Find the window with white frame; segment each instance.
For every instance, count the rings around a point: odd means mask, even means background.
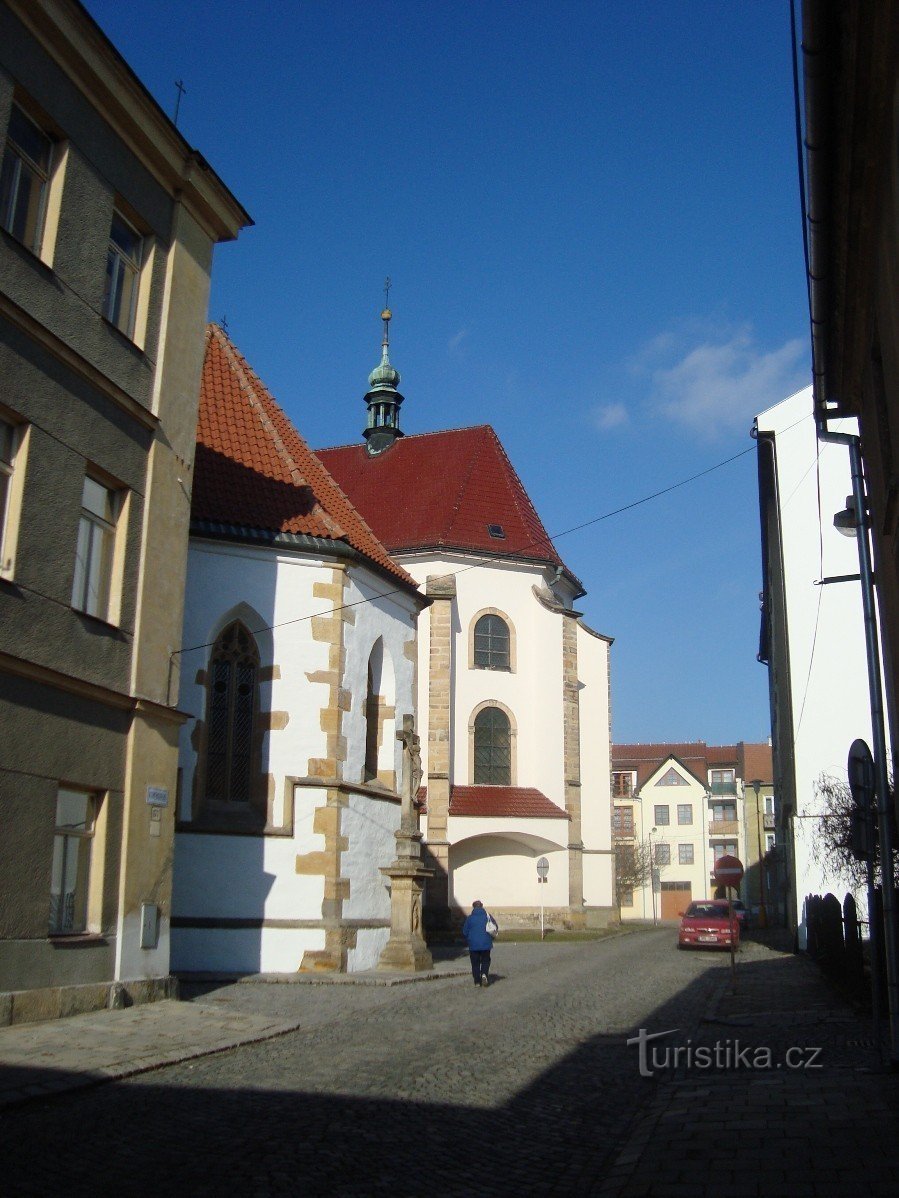
[[[88,909],[92,847],[97,810],[97,796],[90,793],[60,788],[57,797],[55,830],[51,876],[49,931],[51,935],[76,934],[86,932],[88,925]]]
[[[737,844],[734,842],[727,842],[725,843],[718,843],[712,846],[713,848],[714,859],[716,862],[724,855],[736,856],[737,852]]]
[[[691,804],[677,804],[677,821],[679,825],[692,825],[693,821],[693,809]]]
[[[689,785],[688,781],[672,766],[655,784],[657,786],[685,786]]]
[[[102,309],[103,315],[123,333],[130,338],[134,337],[140,276],[143,260],[143,238],[136,228],[118,212],[113,211],[107,255],[106,274]]]
[[[670,816],[669,805],[665,805],[658,804],[654,806],[654,824],[657,826],[667,826],[670,822]]]
[[[17,104],[12,105],[0,176],[0,225],[35,254],[40,253],[47,204],[53,148],[53,141]]]
[[[685,844],[683,843],[678,845],[678,856],[679,864],[684,865],[690,865],[694,864],[694,845],[689,843]]]
[[[81,516],[79,522],[72,600],[73,607],[98,618],[106,619],[108,614],[118,500],[116,492],[87,475],[83,486]]]
[[[657,843],[654,847],[655,864],[660,865],[669,865],[671,860],[671,854],[670,845],[666,843]]]
[[[772,795],[766,795],[764,798],[764,815],[775,816],[775,797]]]
[[[775,848],[776,840],[776,834],[770,833],[765,834],[766,852],[770,852]]]
[[[710,770],[710,787],[713,795],[736,795],[736,788],[735,771],[731,769]]]

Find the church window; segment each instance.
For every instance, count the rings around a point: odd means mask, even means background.
[[[488,706],[479,711],[474,721],[474,784],[511,785],[511,729],[509,717],[498,707]]]
[[[509,627],[501,617],[495,614],[485,614],[478,619],[474,631],[474,664],[475,668],[510,670],[510,636]]]
[[[254,735],[258,712],[259,653],[253,636],[240,621],[235,621],[221,633],[214,647],[209,668],[208,723],[206,757],[206,799],[236,803],[249,803],[251,799]]]
[[[372,780],[377,778],[378,770],[379,726],[379,697],[374,686],[373,665],[370,659],[368,667],[366,705],[365,709],[366,725],[364,780]]]

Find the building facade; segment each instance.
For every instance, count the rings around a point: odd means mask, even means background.
[[[675,920],[691,900],[713,897],[717,888],[713,876],[715,861],[724,854],[739,857],[746,871],[740,896],[749,904],[752,898],[753,865],[758,875],[758,862],[753,860],[753,839],[746,818],[746,793],[755,779],[771,788],[771,751],[769,745],[708,746],[703,741],[680,744],[616,744],[612,746],[613,833],[617,858],[617,901],[622,919]]]
[[[134,1001],[166,990],[169,971],[169,910],[179,721],[172,652],[180,642],[196,405],[213,248],[248,224],[248,216],[197,152],[178,133],[80,4],[64,0],[0,3],[0,130],[4,139],[0,193],[0,609],[0,803],[4,832],[0,846],[0,986],[5,1021],[41,1018],[119,1000],[124,989]]]
[[[609,638],[590,629],[576,607],[584,588],[559,557],[494,431],[488,425],[405,437],[399,427],[399,375],[388,360],[387,311],[381,362],[371,374],[365,443],[318,451],[319,456],[397,562],[420,584],[430,603],[419,625],[418,713],[425,783],[422,796],[428,858],[436,874],[427,886],[427,915],[433,927],[451,923],[478,897],[503,921],[529,923],[537,920],[541,898],[551,920],[570,925],[607,921],[613,909],[609,779]],[[549,864],[548,882],[538,885],[536,861],[545,856]]]
[[[193,496],[180,707],[190,716],[181,733],[181,780],[174,871],[172,959],[175,970],[241,973],[373,968],[388,940],[391,910],[389,882],[380,870],[394,859],[400,816],[398,777],[401,748],[396,735],[415,708],[416,620],[425,602],[412,578],[391,560],[221,328],[210,325],[206,339]]]
[[[826,804],[820,785],[828,779],[846,785],[848,749],[857,737],[871,743],[871,720],[857,551],[854,537],[843,537],[833,524],[833,515],[844,508],[852,488],[845,448],[816,440],[812,388],[807,388],[756,417],[763,575],[762,618],[759,660],[768,667],[779,841],[777,890],[785,887],[787,924],[804,940],[803,904],[807,895],[834,892],[840,899],[851,886],[849,875],[830,869],[821,854],[822,815]],[[856,432],[856,421],[837,422],[833,427],[849,434]],[[866,909],[865,895],[855,892],[856,901]]]

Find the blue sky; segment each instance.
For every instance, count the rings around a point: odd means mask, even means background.
[[[792,97],[789,18],[787,0],[542,2],[240,2],[204,0],[88,0],[87,8],[165,109],[174,111],[175,79],[185,82],[179,125],[247,208],[257,225],[217,251],[211,308],[313,447],[357,441],[363,426],[367,375],[378,359],[383,279],[393,278],[391,358],[402,374],[402,427],[410,433],[489,421],[495,427],[551,534],[559,534],[750,448],[751,417],[810,381]],[[754,452],[654,502],[558,539],[560,553],[589,590],[581,606],[590,625],[613,637],[613,735],[618,740],[759,740],[768,736],[767,678],[757,660],[760,561]]]

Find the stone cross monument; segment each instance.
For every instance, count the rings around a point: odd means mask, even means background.
[[[414,732],[414,718],[407,714],[403,719],[403,730],[396,735],[403,746],[400,828],[396,831],[397,855],[392,865],[380,869],[391,882],[391,926],[390,937],[379,959],[378,969],[414,972],[431,968],[433,961],[422,934],[422,884],[434,871],[425,866],[421,859],[422,834],[418,826],[418,815],[413,802],[422,778],[420,739]]]

